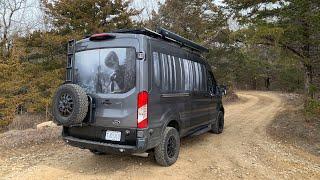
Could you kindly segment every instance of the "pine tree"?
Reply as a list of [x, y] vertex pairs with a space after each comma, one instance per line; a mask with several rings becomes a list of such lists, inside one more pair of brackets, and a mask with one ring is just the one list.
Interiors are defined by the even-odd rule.
[[320, 61], [319, 57], [320, 57], [320, 1], [316, 0], [289, 0], [285, 1], [263, 0], [243, 1], [235, 0], [225, 0], [234, 16], [239, 22], [242, 27], [243, 38], [239, 41], [254, 44], [262, 44], [268, 46], [277, 46], [288, 52], [301, 63], [301, 68], [305, 74], [304, 80], [306, 97], [315, 98], [316, 91], [319, 91], [319, 84], [315, 84], [319, 69], [316, 69]]
[[212, 1], [204, 0], [168, 0], [160, 6], [158, 13], [153, 12], [153, 17], [147, 24], [150, 28], [155, 29], [160, 26], [164, 27], [187, 38], [203, 44], [204, 43], [208, 44], [213, 42], [220, 32], [227, 29], [227, 20], [220, 8]]
[[118, 29], [129, 28], [134, 26], [135, 24], [131, 18], [131, 17], [141, 13], [138, 11], [130, 8], [130, 1], [124, 0], [101, 0], [97, 1], [87, 0], [57, 0], [55, 1], [43, 0], [42, 3], [45, 9], [45, 13], [54, 27], [58, 29], [61, 34], [77, 33], [81, 35], [86, 35], [101, 32], [107, 32], [111, 30]]

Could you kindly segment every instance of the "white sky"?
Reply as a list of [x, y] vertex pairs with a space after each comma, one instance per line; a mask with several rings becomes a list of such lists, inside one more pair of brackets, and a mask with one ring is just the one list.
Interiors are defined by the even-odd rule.
[[[14, 33], [18, 33], [23, 34], [27, 31], [29, 30], [40, 29], [43, 27], [42, 18], [42, 13], [40, 10], [39, 4], [38, 0], [27, 0], [22, 9], [16, 12], [13, 16], [12, 26], [10, 30]], [[6, 20], [8, 24], [9, 14], [8, 12], [5, 17]], [[1, 25], [1, 20], [0, 22], [0, 27]]]
[[[27, 4], [28, 8], [23, 12], [23, 18], [21, 15], [17, 15], [16, 20], [17, 22], [21, 22], [24, 24], [21, 26], [26, 27], [30, 30], [31, 29], [35, 30], [38, 29], [46, 29], [46, 27], [44, 27], [42, 10], [41, 12], [40, 7], [40, 0], [27, 0]], [[166, 1], [164, 0], [133, 0], [132, 5], [133, 8], [140, 9], [144, 9], [144, 10], [140, 16], [136, 17], [133, 18], [136, 20], [144, 20], [150, 17], [152, 10], [158, 11], [159, 5], [159, 3], [163, 3]], [[216, 4], [223, 6], [222, 0], [214, 0]], [[232, 24], [234, 24], [235, 23], [231, 21], [229, 24], [231, 25], [229, 26], [237, 26]]]
[[[43, 15], [40, 9], [40, 0], [27, 0], [28, 7], [26, 11], [27, 12], [22, 13], [24, 14], [23, 18], [25, 22], [22, 22], [29, 25], [27, 26], [32, 26], [33, 28], [31, 29], [43, 29]], [[132, 8], [140, 9], [138, 10], [145, 9], [139, 17], [134, 17], [135, 20], [143, 20], [147, 18], [148, 18], [152, 11], [153, 10], [158, 11], [159, 5], [159, 3], [163, 3], [166, 1], [164, 0], [133, 0], [132, 4]], [[19, 18], [17, 19], [21, 19], [21, 14]]]

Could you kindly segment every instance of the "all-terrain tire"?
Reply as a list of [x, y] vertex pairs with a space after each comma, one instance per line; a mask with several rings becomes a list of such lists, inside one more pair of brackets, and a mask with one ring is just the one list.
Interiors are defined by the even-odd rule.
[[215, 134], [221, 134], [223, 132], [224, 128], [224, 114], [221, 110], [218, 114], [218, 116], [216, 120], [212, 123], [211, 131], [209, 131]]
[[[88, 110], [89, 103], [88, 102], [88, 98], [85, 91], [79, 86], [75, 84], [65, 84], [61, 86], [60, 86], [56, 92], [53, 98], [52, 106], [53, 110], [52, 109], [54, 119], [55, 121], [58, 125], [69, 126], [79, 124], [81, 124], [85, 117], [86, 117]], [[65, 106], [64, 104], [66, 100], [64, 99], [68, 99], [67, 100], [69, 104]], [[64, 107], [68, 107], [68, 112], [62, 111], [66, 108]], [[68, 98], [66, 98], [66, 95], [67, 95]]]
[[[166, 167], [170, 166], [176, 162], [178, 158], [180, 149], [180, 139], [178, 131], [175, 128], [171, 127], [166, 127], [166, 128], [164, 132], [163, 137], [160, 144], [154, 149], [154, 155], [157, 163], [161, 165]], [[171, 142], [171, 143], [175, 143], [170, 145], [170, 140], [175, 142]], [[169, 146], [171, 147], [169, 149], [168, 145]]]

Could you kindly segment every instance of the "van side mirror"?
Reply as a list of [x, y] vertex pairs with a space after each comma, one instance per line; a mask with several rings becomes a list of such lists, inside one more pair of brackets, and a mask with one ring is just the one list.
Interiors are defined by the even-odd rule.
[[224, 85], [220, 85], [219, 87], [219, 91], [222, 96], [228, 95], [227, 94], [227, 87]]

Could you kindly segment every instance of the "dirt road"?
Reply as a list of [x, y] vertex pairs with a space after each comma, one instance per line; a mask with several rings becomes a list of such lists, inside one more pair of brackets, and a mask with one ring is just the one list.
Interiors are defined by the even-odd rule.
[[[288, 145], [284, 145], [268, 137], [266, 133], [266, 128], [278, 111], [286, 107], [277, 93], [257, 92], [240, 92], [239, 95], [242, 101], [232, 104], [226, 106], [225, 132], [221, 135], [215, 135], [207, 133], [198, 137], [183, 139], [179, 160], [171, 167], [166, 168], [160, 167], [150, 158], [145, 158], [133, 156], [116, 156], [112, 155], [100, 156], [93, 155], [87, 151], [67, 146], [60, 142], [33, 146], [26, 149], [13, 152], [6, 152], [0, 159], [1, 168], [0, 177], [6, 179], [10, 178], [17, 179], [211, 179], [215, 178], [222, 179], [236, 179], [240, 178], [251, 179], [320, 179], [320, 157], [309, 154], [300, 149], [297, 149]], [[13, 154], [15, 154], [15, 158], [12, 158]], [[24, 155], [16, 155], [20, 153]]]

